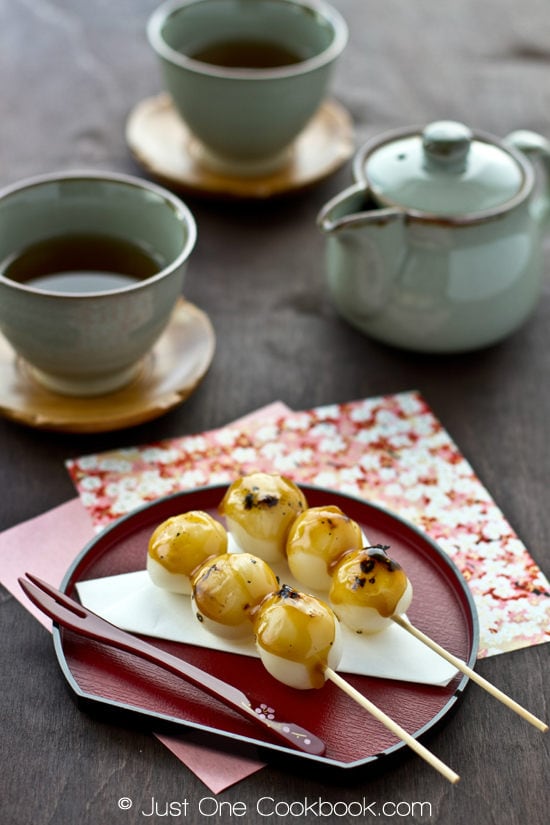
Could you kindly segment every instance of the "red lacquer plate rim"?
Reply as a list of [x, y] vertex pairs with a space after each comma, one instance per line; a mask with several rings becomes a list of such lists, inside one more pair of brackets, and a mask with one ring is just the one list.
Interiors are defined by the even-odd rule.
[[[300, 485], [310, 505], [335, 504], [351, 517], [370, 528], [367, 534], [371, 540], [372, 524], [376, 525], [374, 543], [378, 543], [377, 530], [381, 530], [382, 538], [409, 546], [409, 555], [415, 554], [419, 565], [425, 565], [428, 572], [443, 578], [463, 624], [459, 630], [464, 638], [463, 649], [453, 651], [471, 667], [475, 665], [479, 639], [479, 625], [474, 601], [467, 585], [456, 565], [436, 543], [414, 525], [380, 505], [346, 494], [307, 485]], [[369, 755], [334, 756], [329, 748], [324, 756], [309, 755], [283, 746], [271, 740], [259, 727], [243, 734], [232, 729], [232, 721], [213, 726], [205, 719], [185, 719], [129, 701], [120, 701], [82, 687], [71, 669], [70, 654], [66, 655], [66, 632], [54, 623], [53, 634], [55, 652], [64, 677], [79, 703], [92, 709], [111, 711], [122, 718], [129, 716], [146, 722], [150, 729], [177, 732], [194, 731], [222, 747], [229, 741], [241, 743], [245, 750], [249, 746], [269, 753], [273, 751], [343, 769], [380, 765], [382, 758], [396, 753], [407, 746], [401, 742], [390, 744]], [[170, 515], [192, 509], [215, 510], [228, 485], [214, 485], [177, 493], [151, 502], [122, 517], [105, 529], [86, 545], [65, 574], [60, 590], [76, 597], [75, 584], [82, 579], [93, 578], [94, 563], [108, 556], [111, 548], [145, 525], [155, 526]], [[458, 674], [445, 691], [441, 689], [441, 706], [417, 727], [404, 725], [416, 739], [421, 739], [444, 721], [456, 705], [469, 681], [468, 677]], [[356, 686], [363, 682], [394, 692], [403, 684], [381, 679], [370, 680], [366, 677], [357, 677]], [[291, 689], [277, 683], [266, 672], [264, 688], [280, 696]], [[315, 730], [311, 719], [293, 718], [319, 736], [327, 732]], [[193, 661], [191, 654], [198, 648], [186, 645], [184, 658]], [[231, 682], [233, 674], [213, 671], [216, 675]], [[324, 720], [330, 741], [330, 713]], [[215, 663], [216, 656], [233, 654], [218, 654], [209, 650]], [[414, 705], [414, 687], [408, 686]], [[311, 692], [293, 691], [294, 696]], [[413, 582], [416, 595], [417, 584]]]

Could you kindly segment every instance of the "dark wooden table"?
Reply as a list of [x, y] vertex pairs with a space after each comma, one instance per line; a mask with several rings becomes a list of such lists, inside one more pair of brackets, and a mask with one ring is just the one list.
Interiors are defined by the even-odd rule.
[[[151, 423], [121, 432], [85, 436], [44, 433], [0, 419], [1, 528], [10, 527], [75, 495], [63, 463], [66, 457], [214, 428], [277, 398], [296, 409], [418, 388], [462, 450], [546, 574], [550, 572], [548, 482], [550, 467], [550, 291], [547, 279], [540, 304], [530, 321], [506, 342], [485, 351], [457, 357], [416, 356], [384, 347], [363, 337], [339, 319], [328, 301], [323, 279], [323, 241], [315, 227], [316, 214], [327, 199], [352, 181], [349, 163], [334, 176], [300, 196], [263, 203], [222, 203], [187, 197], [200, 229], [185, 288], [186, 296], [209, 313], [219, 342], [214, 362], [200, 388], [186, 403]], [[332, 801], [364, 800], [380, 813], [383, 802], [405, 803], [402, 816], [379, 816], [377, 821], [544, 825], [549, 819], [550, 741], [472, 685], [452, 720], [430, 738], [435, 753], [461, 771], [462, 782], [453, 788], [410, 752], [386, 773], [322, 776], [274, 764], [222, 793], [224, 806], [219, 815], [199, 818], [196, 805], [211, 793], [149, 733], [103, 723], [79, 712], [69, 699], [45, 630], [2, 588], [1, 603], [0, 708], [1, 720], [0, 821], [5, 825], [98, 825], [146, 821], [147, 800], [190, 800], [190, 822], [314, 822], [313, 816], [260, 816], [255, 802], [267, 793], [288, 802], [321, 798]], [[550, 10], [546, 0], [458, 0], [450, 5], [423, 0], [334, 0], [351, 25], [351, 40], [334, 79], [334, 93], [354, 117], [357, 143], [388, 128], [452, 117], [500, 136], [522, 126], [550, 135]], [[143, 31], [153, 0], [0, 0], [0, 184], [43, 172], [84, 167], [141, 174], [125, 145], [124, 122], [135, 102], [160, 90], [161, 80]], [[480, 661], [479, 671], [539, 714], [548, 717], [550, 648], [544, 645]], [[120, 796], [132, 797], [137, 803], [129, 813], [116, 808]], [[369, 821], [372, 814], [338, 818], [345, 823]], [[237, 803], [246, 803], [248, 815], [239, 818]], [[430, 804], [413, 813], [412, 802]]]

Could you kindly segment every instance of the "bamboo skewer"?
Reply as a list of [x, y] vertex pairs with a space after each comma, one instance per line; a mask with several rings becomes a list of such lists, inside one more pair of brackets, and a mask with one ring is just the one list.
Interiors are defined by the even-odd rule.
[[400, 615], [392, 615], [393, 621], [446, 660], [464, 674], [494, 697], [538, 729], [544, 733], [548, 730], [548, 725], [528, 711], [514, 700], [477, 673], [464, 662], [446, 650]]
[[325, 675], [329, 679], [385, 726], [389, 730], [405, 743], [431, 766], [434, 768], [450, 782], [455, 785], [461, 777], [457, 774], [430, 751], [386, 714], [335, 672], [330, 668], [326, 668]]

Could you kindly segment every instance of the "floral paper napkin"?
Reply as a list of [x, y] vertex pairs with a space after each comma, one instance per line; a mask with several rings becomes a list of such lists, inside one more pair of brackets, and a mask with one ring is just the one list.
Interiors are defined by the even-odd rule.
[[480, 657], [550, 641], [550, 584], [473, 470], [418, 391], [397, 394], [294, 412], [282, 408], [274, 418], [249, 422], [245, 429], [240, 423], [214, 431], [69, 460], [66, 465], [97, 530], [148, 501], [174, 492], [217, 483], [226, 483], [254, 469], [281, 473], [295, 480], [361, 497], [386, 507], [416, 525], [439, 544], [461, 570], [473, 594], [480, 621]]

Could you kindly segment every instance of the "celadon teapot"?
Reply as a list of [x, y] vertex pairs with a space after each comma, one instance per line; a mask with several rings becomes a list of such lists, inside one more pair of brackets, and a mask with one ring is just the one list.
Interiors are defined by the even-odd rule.
[[[452, 121], [438, 121], [421, 130], [409, 129], [387, 134], [362, 146], [354, 159], [355, 184], [328, 202], [318, 215], [318, 225], [326, 235], [326, 264], [329, 291], [339, 313], [363, 332], [385, 343], [416, 351], [446, 353], [466, 351], [495, 343], [519, 327], [533, 310], [539, 295], [543, 272], [542, 235], [550, 214], [550, 142], [533, 132], [516, 131], [502, 141]], [[546, 172], [538, 182], [532, 159], [536, 157]]]

